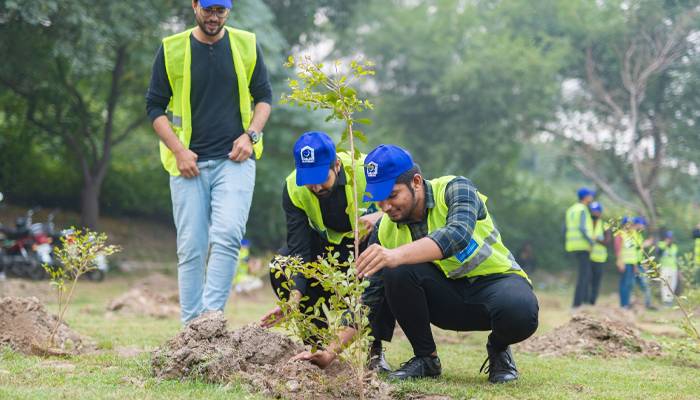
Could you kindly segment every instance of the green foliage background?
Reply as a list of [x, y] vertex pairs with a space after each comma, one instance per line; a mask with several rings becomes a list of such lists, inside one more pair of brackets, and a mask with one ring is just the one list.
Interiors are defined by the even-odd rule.
[[[359, 146], [364, 153], [379, 143], [396, 143], [410, 150], [428, 178], [454, 173], [470, 178], [489, 199], [488, 204], [508, 246], [515, 252], [526, 242], [532, 242], [543, 269], [568, 268], [562, 249], [561, 227], [564, 210], [575, 201], [575, 189], [582, 185], [593, 185], [571, 166], [571, 145], [564, 140], [542, 138], [541, 129], [555, 125], [562, 110], [578, 110], [583, 105], [567, 103], [562, 93], [562, 83], [584, 77], [583, 48], [593, 42], [605, 68], [600, 74], [615, 83], [615, 51], [646, 21], [671, 18], [698, 6], [698, 0], [653, 0], [591, 2], [586, 0], [482, 1], [315, 0], [311, 1], [237, 0], [228, 24], [257, 32], [272, 77], [275, 100], [286, 90], [287, 72], [281, 66], [288, 55], [333, 49], [327, 59], [360, 54], [376, 62], [377, 75], [364, 89], [374, 104], [369, 144]], [[10, 203], [79, 210], [82, 177], [74, 148], [30, 124], [26, 117], [31, 104], [7, 90], [8, 84], [31, 84], [41, 96], [35, 105], [48, 110], [66, 96], [48, 67], [59, 59], [71, 64], [86, 96], [96, 130], [101, 126], [102, 93], [112, 52], [107, 51], [116, 39], [129, 41], [130, 61], [116, 124], [119, 128], [145, 112], [144, 96], [150, 77], [150, 67], [161, 37], [192, 24], [190, 1], [145, 1], [137, 7], [77, 0], [0, 0], [0, 51], [7, 56], [0, 66], [0, 188]], [[338, 139], [343, 129], [301, 109], [275, 104], [266, 130], [265, 155], [258, 163], [256, 189], [247, 231], [256, 249], [276, 249], [284, 243], [285, 228], [280, 203], [284, 178], [294, 166], [290, 151], [296, 138], [307, 130], [324, 129]], [[147, 121], [115, 147], [100, 199], [103, 214], [137, 215], [171, 223], [171, 208], [167, 174], [159, 164], [156, 137]], [[697, 127], [700, 122], [700, 59], [697, 45], [651, 86], [648, 102], [662, 101], [668, 125], [668, 154], [681, 166], [697, 160], [700, 144]], [[700, 219], [700, 184], [687, 171], [668, 164], [661, 172], [659, 187], [654, 191], [663, 228], [674, 229], [681, 246], [689, 249], [689, 231]], [[632, 196], [621, 183], [620, 167], [611, 163], [606, 167], [612, 182], [623, 197]], [[628, 211], [602, 197], [606, 210], [618, 216]], [[61, 122], [62, 129], [71, 129], [71, 118]], [[628, 19], [627, 2], [638, 19]]]

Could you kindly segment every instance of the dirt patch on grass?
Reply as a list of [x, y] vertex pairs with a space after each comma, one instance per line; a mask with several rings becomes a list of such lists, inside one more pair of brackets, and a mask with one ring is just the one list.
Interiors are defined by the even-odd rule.
[[568, 355], [614, 357], [624, 357], [630, 355], [646, 355], [653, 356], [660, 355], [661, 348], [658, 343], [642, 339], [635, 324], [633, 315], [626, 311], [618, 309], [596, 308], [587, 308], [574, 314], [569, 322], [544, 335], [534, 337], [517, 346], [520, 350], [538, 354], [542, 356], [561, 356]]
[[[154, 352], [152, 358], [152, 369], [154, 376], [165, 379], [199, 378], [209, 382], [224, 383], [241, 380], [253, 390], [268, 396], [292, 399], [343, 399], [360, 397], [358, 387], [349, 370], [337, 362], [323, 371], [307, 362], [289, 362], [292, 356], [303, 350], [302, 346], [285, 336], [262, 328], [253, 323], [234, 331], [226, 330], [226, 321], [221, 313], [207, 313], [188, 324], [180, 333]], [[365, 397], [373, 399], [390, 399], [390, 387], [371, 374], [365, 379]]]
[[0, 297], [35, 297], [44, 303], [56, 302], [56, 290], [51, 287], [49, 281], [42, 281], [36, 282], [19, 279], [8, 279], [4, 281], [0, 281]]
[[60, 324], [55, 337], [54, 347], [46, 348], [49, 338], [57, 320], [56, 316], [48, 313], [41, 302], [35, 297], [24, 298], [18, 297], [2, 297], [0, 301], [0, 344], [8, 345], [14, 350], [25, 354], [46, 355], [68, 355], [79, 354], [95, 350], [95, 346], [93, 342], [70, 329], [65, 323]]
[[166, 318], [177, 317], [180, 312], [177, 282], [174, 278], [158, 273], [149, 276], [137, 282], [132, 289], [109, 302], [107, 306], [107, 310], [112, 313], [126, 314], [131, 315], [143, 315], [158, 318]]

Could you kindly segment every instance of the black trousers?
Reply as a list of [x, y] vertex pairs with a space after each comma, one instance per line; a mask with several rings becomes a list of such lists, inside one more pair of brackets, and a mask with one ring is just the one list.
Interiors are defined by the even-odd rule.
[[522, 277], [512, 274], [496, 274], [473, 279], [449, 279], [433, 263], [406, 265], [391, 269], [384, 269], [383, 277], [386, 298], [393, 314], [409, 340], [416, 356], [428, 356], [437, 350], [432, 334], [430, 323], [446, 330], [463, 331], [491, 331], [489, 342], [498, 350], [504, 349], [509, 345], [522, 341], [534, 333], [538, 325], [538, 302], [529, 283]]
[[593, 305], [596, 303], [602, 279], [605, 263], [591, 262], [591, 288], [589, 300], [589, 303]]
[[[374, 340], [391, 341], [395, 325], [395, 319], [382, 293], [383, 289], [381, 281], [374, 278], [363, 294], [362, 300], [369, 308], [369, 320]], [[326, 248], [330, 246], [340, 253], [339, 262], [345, 262], [353, 252], [352, 247], [353, 243], [352, 239], [345, 240], [338, 245], [332, 245], [317, 237], [310, 238], [312, 245], [313, 257], [321, 256], [327, 252]], [[321, 298], [328, 299], [332, 293], [324, 290], [320, 285], [311, 285], [315, 280], [310, 280], [303, 295], [309, 298], [301, 302], [300, 306], [304, 309], [315, 304]], [[282, 287], [283, 277], [277, 278], [271, 268], [270, 278], [273, 291], [280, 298], [280, 292], [285, 300], [289, 297], [289, 291]], [[320, 328], [328, 327], [324, 321], [314, 320], [314, 324]], [[285, 256], [290, 255], [287, 248], [279, 249], [279, 254]], [[360, 253], [366, 248], [366, 242], [360, 245]]]
[[571, 253], [576, 258], [578, 265], [578, 273], [573, 302], [573, 307], [578, 307], [583, 304], [590, 301], [591, 285], [591, 269], [590, 252], [586, 251], [575, 251]]

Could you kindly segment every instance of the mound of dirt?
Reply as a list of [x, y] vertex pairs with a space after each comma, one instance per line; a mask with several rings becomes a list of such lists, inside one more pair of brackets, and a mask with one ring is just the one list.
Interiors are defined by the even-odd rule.
[[568, 355], [614, 357], [624, 357], [630, 355], [660, 355], [661, 348], [658, 343], [642, 339], [636, 326], [632, 315], [626, 311], [614, 309], [610, 310], [588, 309], [576, 313], [568, 323], [546, 334], [529, 339], [518, 346], [523, 351], [534, 353], [544, 356], [559, 356]]
[[[337, 361], [324, 371], [306, 362], [289, 362], [292, 356], [302, 351], [303, 347], [285, 336], [262, 328], [255, 324], [251, 324], [234, 331], [229, 331], [222, 313], [207, 313], [191, 322], [176, 336], [154, 352], [152, 359], [152, 369], [154, 376], [165, 379], [197, 378], [216, 383], [226, 383], [232, 380], [242, 380], [254, 390], [268, 396], [292, 399], [342, 399], [359, 397], [358, 387], [349, 370]], [[365, 397], [375, 399], [389, 399], [389, 386], [370, 374], [365, 381]]]
[[93, 342], [70, 329], [65, 323], [60, 324], [56, 334], [53, 347], [47, 349], [48, 340], [57, 322], [57, 316], [48, 313], [41, 302], [35, 297], [24, 298], [14, 297], [2, 297], [0, 301], [0, 345], [8, 345], [16, 351], [26, 354], [45, 355], [49, 354], [58, 355], [79, 354], [95, 350], [95, 346]]
[[158, 273], [149, 276], [136, 283], [132, 289], [111, 301], [107, 306], [107, 310], [111, 312], [128, 314], [133, 315], [143, 315], [158, 318], [168, 318], [178, 316], [180, 312], [177, 282], [174, 278]]

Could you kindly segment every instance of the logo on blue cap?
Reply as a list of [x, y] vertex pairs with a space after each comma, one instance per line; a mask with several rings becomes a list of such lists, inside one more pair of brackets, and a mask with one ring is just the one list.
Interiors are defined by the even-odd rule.
[[380, 145], [367, 155], [365, 162], [365, 173], [367, 180], [366, 192], [370, 195], [363, 196], [363, 201], [381, 201], [386, 199], [391, 193], [397, 177], [412, 168], [414, 164], [413, 160], [409, 152], [400, 147], [393, 145]]
[[314, 163], [315, 158], [314, 154], [314, 150], [311, 146], [306, 146], [301, 149], [300, 154], [301, 158], [301, 162], [305, 164], [310, 163]]
[[378, 166], [376, 162], [370, 162], [365, 166], [366, 172], [367, 177], [376, 177], [378, 169]]
[[297, 186], [323, 184], [328, 178], [328, 171], [337, 158], [336, 153], [335, 145], [331, 138], [324, 132], [317, 131], [305, 132], [296, 142], [293, 151], [296, 169], [296, 182]]

